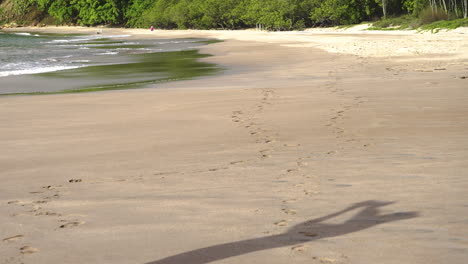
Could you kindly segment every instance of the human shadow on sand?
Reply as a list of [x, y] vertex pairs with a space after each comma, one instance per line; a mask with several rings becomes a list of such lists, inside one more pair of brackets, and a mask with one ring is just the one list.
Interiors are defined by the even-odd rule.
[[[354, 204], [340, 211], [321, 217], [298, 224], [289, 229], [285, 233], [257, 238], [244, 240], [207, 247], [185, 252], [158, 260], [145, 264], [202, 264], [237, 256], [257, 251], [295, 245], [320, 239], [339, 236], [363, 230], [380, 224], [407, 219], [416, 218], [419, 214], [416, 212], [399, 212], [388, 214], [380, 214], [379, 207], [393, 204], [394, 202], [375, 201], [371, 200]], [[351, 218], [340, 224], [329, 224], [323, 222], [350, 211], [360, 209], [358, 213]]]

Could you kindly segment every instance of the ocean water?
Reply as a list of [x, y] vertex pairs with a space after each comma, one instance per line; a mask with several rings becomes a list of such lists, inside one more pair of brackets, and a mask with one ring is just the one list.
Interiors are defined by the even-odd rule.
[[128, 35], [64, 35], [18, 32], [0, 32], [0, 94], [21, 94], [77, 92], [148, 87], [153, 87], [159, 82], [193, 78], [205, 75], [213, 74], [219, 70], [216, 65], [200, 62], [199, 59], [208, 56], [198, 53], [197, 48], [210, 42], [210, 40], [202, 39], [136, 39]]

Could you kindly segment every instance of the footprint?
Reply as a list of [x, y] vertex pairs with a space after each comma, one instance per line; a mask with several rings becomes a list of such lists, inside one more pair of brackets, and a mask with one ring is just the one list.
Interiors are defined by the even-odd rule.
[[301, 144], [284, 144], [285, 147], [297, 147], [301, 146]]
[[287, 200], [283, 200], [282, 203], [293, 203], [297, 201], [297, 199], [285, 199]]
[[328, 264], [332, 263], [336, 263], [337, 261], [336, 259], [330, 258], [322, 257], [318, 259], [320, 260], [319, 261], [322, 263], [328, 263]]
[[53, 196], [49, 196], [42, 198], [47, 200], [59, 198], [59, 194], [54, 194]]
[[303, 190], [304, 194], [305, 195], [309, 195], [318, 194], [321, 192], [310, 190]]
[[68, 222], [59, 226], [59, 228], [64, 228], [75, 227], [81, 225], [82, 225], [86, 222], [82, 221], [70, 221], [72, 222]]
[[287, 226], [288, 224], [288, 222], [286, 220], [283, 220], [273, 223], [278, 226]]
[[265, 149], [264, 150], [260, 150], [259, 153], [260, 153], [262, 158], [268, 158], [272, 156], [267, 152], [271, 152], [271, 150]]
[[240, 164], [238, 163], [242, 163], [245, 161], [234, 161], [230, 162], [231, 165]]
[[61, 214], [56, 213], [52, 212], [48, 212], [48, 211], [46, 212], [40, 212], [35, 214], [35, 216], [61, 216]]
[[220, 170], [225, 170], [229, 168], [227, 167], [222, 167], [220, 168], [212, 168], [208, 170], [208, 171], [212, 172]]
[[41, 188], [51, 190], [55, 189], [59, 187], [61, 187], [61, 185], [57, 186], [49, 185], [48, 186], [44, 186]]
[[24, 235], [16, 235], [14, 236], [5, 238], [1, 241], [15, 241], [20, 239], [24, 237]]
[[155, 173], [152, 175], [158, 176], [167, 175], [176, 174], [179, 172], [157, 172], [159, 173]]
[[75, 183], [82, 182], [82, 179], [71, 179], [67, 182], [71, 183]]
[[306, 246], [304, 245], [299, 245], [291, 247], [291, 251], [292, 250], [296, 252], [302, 252], [306, 250]]
[[317, 233], [306, 231], [302, 231], [304, 232], [298, 232], [301, 234], [308, 237], [317, 237], [318, 235]]
[[307, 162], [299, 161], [297, 163], [298, 166], [303, 167], [308, 165], [308, 163]]
[[8, 201], [7, 204], [18, 204], [21, 202], [19, 200], [16, 200], [12, 201]]
[[282, 209], [282, 211], [286, 214], [292, 215], [296, 215], [297, 213], [297, 211], [292, 209]]
[[38, 249], [30, 246], [24, 246], [20, 248], [21, 255], [22, 254], [30, 254], [35, 253], [39, 251]]

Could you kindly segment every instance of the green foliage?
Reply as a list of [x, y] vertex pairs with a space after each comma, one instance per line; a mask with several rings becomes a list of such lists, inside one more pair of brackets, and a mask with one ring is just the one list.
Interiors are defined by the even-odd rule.
[[31, 4], [30, 0], [16, 0], [15, 3], [13, 10], [14, 14], [20, 16], [25, 15], [28, 9], [28, 8]]
[[242, 18], [247, 24], [251, 25], [258, 24], [262, 24], [266, 29], [271, 30], [281, 30], [290, 29], [292, 26], [292, 20], [291, 16], [292, 8], [287, 1], [281, 0], [263, 0], [252, 0], [248, 6], [247, 6], [245, 14]]
[[419, 21], [413, 16], [409, 15], [404, 15], [398, 17], [388, 18], [377, 21], [373, 23], [371, 30], [376, 30], [387, 29], [391, 28], [397, 30], [412, 28], [416, 28], [420, 25]]
[[318, 6], [311, 11], [310, 16], [313, 22], [319, 25], [324, 25], [326, 26], [331, 25], [354, 24], [360, 23], [365, 20], [369, 20], [372, 16], [379, 12], [379, 8], [378, 3], [372, 0], [325, 0]]
[[[46, 4], [50, 4], [50, 6], [48, 6], [48, 13], [57, 19], [57, 22], [61, 23], [73, 20], [75, 11], [73, 6], [70, 5], [70, 1], [62, 0], [58, 0], [51, 2], [51, 0], [44, 0], [49, 2]], [[45, 5], [44, 6], [40, 6], [40, 8], [46, 8]]]
[[426, 0], [403, 0], [402, 5], [403, 10], [405, 10], [410, 14], [414, 14], [412, 15], [418, 16], [423, 9], [428, 5], [428, 1]]
[[73, 0], [69, 2], [77, 12], [78, 20], [77, 20], [80, 25], [112, 24], [118, 24], [123, 22], [123, 15], [127, 2], [128, 1], [116, 0]]
[[460, 18], [462, 19], [457, 19], [448, 21], [446, 20], [438, 21], [425, 25], [421, 26], [422, 31], [423, 30], [429, 30], [434, 33], [436, 33], [442, 29], [446, 29], [451, 30], [455, 29], [459, 27], [468, 27], [468, 18]]
[[164, 25], [165, 28], [169, 28], [169, 24], [162, 21], [166, 20], [161, 17], [169, 4], [170, 6], [174, 1], [168, 0], [170, 1], [157, 1], [155, 5], [154, 0], [131, 0], [126, 10], [124, 16], [126, 20], [126, 26], [133, 27], [141, 27], [149, 25], [154, 23], [153, 19]]
[[425, 19], [423, 19], [408, 15], [393, 18], [385, 19], [378, 21], [373, 23], [373, 26], [368, 30], [398, 30], [412, 28], [418, 28], [421, 30], [429, 30], [434, 33], [436, 33], [442, 29], [449, 29], [447, 30], [455, 29], [459, 27], [468, 27], [468, 18], [464, 18], [451, 20], [446, 20], [448, 16], [446, 13], [442, 12], [440, 14], [436, 13], [432, 13], [430, 8], [429, 11], [421, 12], [421, 17]]
[[[340, 0], [4, 0], [3, 2], [13, 3], [14, 9], [8, 13], [14, 13], [18, 19], [22, 19], [21, 15], [28, 13], [33, 6], [49, 15], [53, 16], [58, 23], [69, 23], [89, 26], [101, 24], [113, 24], [124, 25], [128, 27], [151, 27], [170, 29], [234, 29], [250, 27], [254, 27], [258, 24], [262, 24], [263, 28], [270, 30], [287, 30], [302, 29], [313, 26], [330, 26], [355, 24], [365, 21], [374, 21], [383, 16], [384, 8], [387, 18], [409, 14], [407, 17], [385, 19], [373, 26], [377, 28], [387, 28], [399, 25], [403, 28], [414, 27], [442, 19], [462, 17], [465, 11], [464, 0]], [[419, 16], [421, 21], [413, 22]], [[0, 15], [0, 20], [8, 16]]]

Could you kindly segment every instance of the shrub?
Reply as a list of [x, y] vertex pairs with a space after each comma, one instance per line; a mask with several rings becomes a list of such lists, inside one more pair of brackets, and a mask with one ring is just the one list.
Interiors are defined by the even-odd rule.
[[447, 20], [449, 17], [447, 13], [443, 10], [439, 8], [435, 7], [435, 8], [428, 7], [421, 11], [419, 17], [421, 24], [427, 24], [438, 21], [443, 20]]

